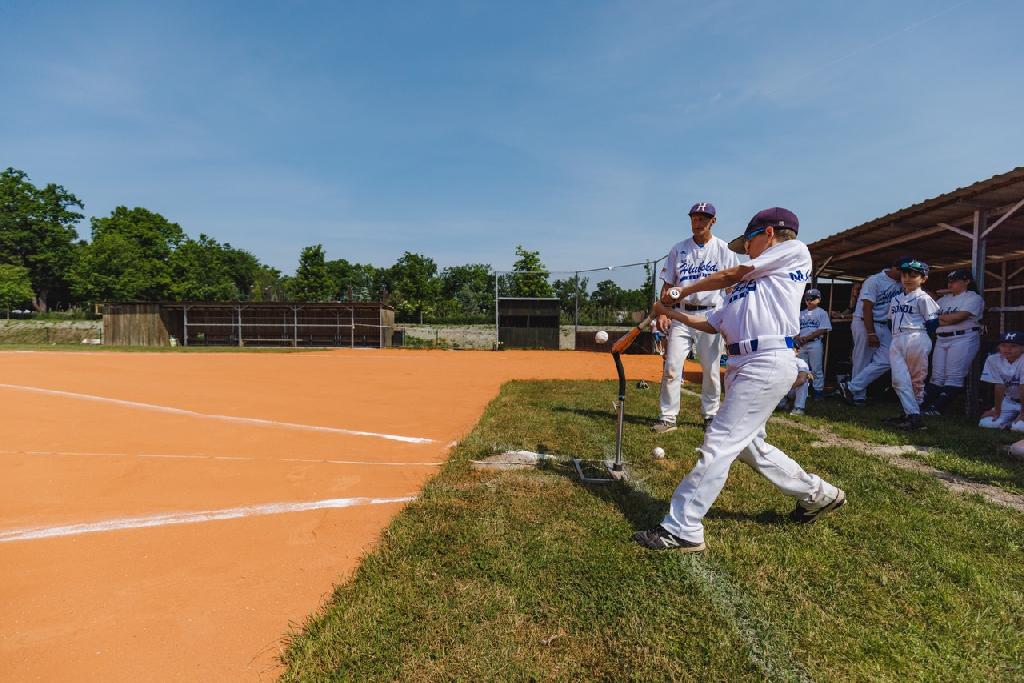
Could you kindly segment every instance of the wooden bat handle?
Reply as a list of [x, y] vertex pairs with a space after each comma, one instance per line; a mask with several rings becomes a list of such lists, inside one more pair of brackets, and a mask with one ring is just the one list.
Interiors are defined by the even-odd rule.
[[647, 326], [653, 320], [656, 315], [652, 309], [650, 314], [634, 328], [614, 343], [611, 349], [612, 353], [622, 353], [631, 346], [643, 328]]

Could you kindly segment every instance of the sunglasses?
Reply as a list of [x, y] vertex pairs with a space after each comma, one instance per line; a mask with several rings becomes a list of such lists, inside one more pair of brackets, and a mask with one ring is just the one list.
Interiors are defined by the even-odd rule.
[[744, 234], [744, 240], [748, 242], [756, 236], [766, 231], [767, 226], [765, 226]]

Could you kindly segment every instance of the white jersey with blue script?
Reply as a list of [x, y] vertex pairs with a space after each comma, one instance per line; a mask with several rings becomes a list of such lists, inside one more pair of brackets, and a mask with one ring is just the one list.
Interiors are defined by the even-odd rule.
[[967, 312], [971, 314], [963, 321], [950, 325], [943, 325], [938, 328], [938, 332], [942, 333], [968, 330], [979, 326], [984, 310], [984, 299], [975, 292], [968, 290], [958, 295], [948, 294], [940, 298], [937, 303], [940, 309], [940, 315], [959, 312]]
[[986, 359], [981, 377], [981, 381], [994, 384], [1003, 384], [1006, 388], [1005, 397], [1015, 401], [1020, 401], [1020, 393], [1019, 389], [1021, 380], [1024, 373], [1024, 355], [1015, 362], [1010, 364], [1000, 353], [992, 353]]
[[902, 292], [902, 286], [900, 280], [893, 280], [883, 271], [871, 276], [864, 281], [859, 298], [860, 301], [870, 301], [873, 305], [873, 318], [875, 322], [885, 322], [888, 317], [890, 303], [893, 297]]
[[[832, 325], [828, 313], [820, 307], [813, 309], [805, 309], [800, 312], [799, 321], [800, 330], [798, 334], [802, 337], [809, 335], [821, 329], [832, 331]], [[806, 343], [821, 343], [823, 338], [820, 336]]]
[[789, 240], [774, 245], [746, 264], [754, 267], [726, 298], [724, 305], [707, 316], [708, 323], [722, 334], [729, 344], [766, 337], [793, 337], [799, 334], [799, 315], [806, 282], [810, 278], [812, 261], [807, 246], [798, 240]]
[[926, 322], [937, 318], [939, 314], [939, 305], [924, 291], [919, 289], [913, 292], [897, 294], [891, 301], [889, 307], [889, 316], [892, 326], [892, 335], [897, 335], [906, 333], [927, 331]]
[[[674, 245], [670, 250], [660, 275], [663, 281], [672, 286], [684, 286], [691, 285], [698, 280], [720, 271], [736, 266], [740, 262], [737, 254], [728, 249], [728, 242], [713, 236], [703, 245], [698, 245], [692, 237]], [[715, 307], [720, 306], [724, 298], [721, 290], [694, 293], [687, 297], [684, 302], [693, 305]]]

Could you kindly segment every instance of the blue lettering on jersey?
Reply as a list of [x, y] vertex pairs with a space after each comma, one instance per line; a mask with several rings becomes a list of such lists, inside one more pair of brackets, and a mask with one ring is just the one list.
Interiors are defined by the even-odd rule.
[[692, 265], [683, 261], [678, 267], [678, 281], [698, 280], [710, 274], [718, 271], [719, 267], [717, 263], [702, 263], [698, 265]]
[[891, 308], [891, 313], [909, 313], [913, 312], [915, 307], [911, 305], [905, 304], [894, 304]]
[[744, 281], [736, 285], [736, 287], [730, 296], [726, 303], [728, 304], [740, 299], [746, 297], [748, 293], [756, 291], [756, 280], [749, 281]]
[[804, 281], [809, 277], [809, 271], [805, 273], [798, 270], [799, 271], [790, 272], [788, 275], [791, 280], [799, 282]]

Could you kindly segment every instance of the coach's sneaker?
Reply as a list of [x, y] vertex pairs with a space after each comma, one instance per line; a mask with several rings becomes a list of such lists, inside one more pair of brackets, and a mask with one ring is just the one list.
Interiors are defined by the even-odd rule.
[[922, 414], [928, 416], [940, 416], [942, 415], [941, 411], [937, 408], [933, 406], [929, 406], [922, 410]]
[[664, 434], [677, 430], [677, 425], [673, 422], [669, 422], [664, 420], [660, 420], [651, 427], [651, 431], [657, 434]]
[[789, 412], [789, 415], [794, 416], [801, 416], [805, 415], [805, 410], [801, 408], [795, 408]]
[[906, 421], [908, 417], [904, 412], [896, 416], [881, 419], [882, 423], [897, 425], [902, 423]]
[[837, 392], [846, 403], [852, 406], [859, 407], [863, 407], [865, 403], [864, 399], [857, 399], [849, 388], [847, 382], [840, 382], [837, 386]]
[[810, 524], [816, 521], [821, 517], [845, 505], [847, 499], [845, 492], [841, 489], [837, 489], [838, 492], [836, 498], [829, 503], [819, 508], [811, 509], [805, 507], [803, 503], [798, 503], [795, 509], [790, 515], [791, 520], [803, 524]]
[[650, 530], [637, 532], [631, 537], [635, 542], [651, 550], [663, 550], [672, 549], [687, 553], [704, 551], [707, 547], [703, 542], [699, 543], [691, 542], [676, 536], [659, 525]]
[[894, 426], [899, 429], [911, 431], [923, 430], [927, 429], [924, 425], [920, 414], [912, 414], [905, 417], [907, 418]]

